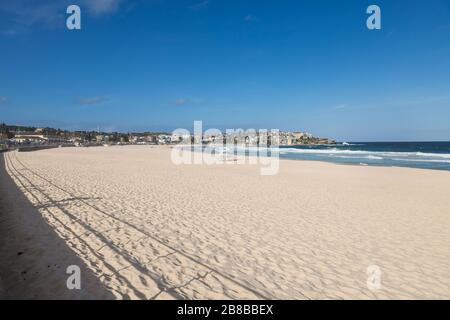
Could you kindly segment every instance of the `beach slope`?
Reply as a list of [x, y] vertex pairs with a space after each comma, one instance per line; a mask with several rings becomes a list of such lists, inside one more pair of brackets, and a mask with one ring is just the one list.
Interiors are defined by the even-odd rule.
[[[142, 299], [407, 299], [450, 299], [450, 172], [417, 169], [339, 165], [319, 162], [280, 160], [279, 174], [261, 177], [258, 165], [175, 165], [171, 160], [169, 147], [126, 146], [105, 148], [63, 148], [26, 153], [8, 152], [5, 157], [7, 175], [1, 181], [10, 180], [9, 187], [3, 189], [1, 203], [9, 209], [1, 211], [1, 270], [17, 269], [14, 276], [2, 271], [2, 278], [15, 295], [24, 294], [28, 288], [39, 288], [38, 292], [54, 291], [69, 297], [74, 293], [54, 290], [65, 284], [66, 275], [56, 274], [71, 264], [82, 264], [82, 284], [88, 281], [90, 290], [85, 296]], [[33, 265], [39, 265], [39, 275], [30, 275]], [[106, 288], [108, 292], [95, 292], [95, 287]], [[43, 274], [48, 261], [52, 262], [48, 272]], [[21, 280], [24, 269], [28, 275]], [[16, 257], [19, 249], [25, 253]]]

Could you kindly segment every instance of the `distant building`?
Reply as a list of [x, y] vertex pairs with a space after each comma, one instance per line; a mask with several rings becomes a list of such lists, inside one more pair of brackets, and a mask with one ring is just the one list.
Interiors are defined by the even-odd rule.
[[286, 139], [287, 143], [285, 144], [290, 145], [294, 144], [294, 139], [296, 138], [292, 135], [293, 136], [289, 135], [286, 137]]
[[28, 142], [37, 143], [46, 142], [47, 140], [47, 138], [42, 134], [38, 134], [34, 132], [17, 132], [19, 133], [15, 133], [14, 136], [13, 140], [16, 142], [21, 143]]
[[46, 135], [33, 132], [16, 132], [12, 140], [17, 143], [70, 143], [73, 141], [71, 140], [59, 135]]
[[295, 132], [293, 133], [296, 140], [301, 140], [305, 135], [305, 133], [301, 132]]
[[170, 136], [165, 135], [161, 134], [159, 135], [158, 136], [158, 144], [166, 144], [170, 142]]
[[181, 134], [173, 133], [170, 138], [171, 143], [178, 143], [182, 141], [183, 137]]
[[146, 134], [145, 139], [147, 142], [148, 143], [152, 144], [156, 144], [158, 140], [158, 139], [157, 135], [147, 135]]

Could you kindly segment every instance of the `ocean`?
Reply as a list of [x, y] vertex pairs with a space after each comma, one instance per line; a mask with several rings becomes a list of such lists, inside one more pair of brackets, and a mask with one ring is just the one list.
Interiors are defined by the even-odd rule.
[[280, 158], [310, 160], [316, 160], [347, 164], [386, 166], [406, 167], [430, 169], [443, 170], [450, 170], [450, 142], [352, 142], [343, 144], [323, 145], [280, 146]]

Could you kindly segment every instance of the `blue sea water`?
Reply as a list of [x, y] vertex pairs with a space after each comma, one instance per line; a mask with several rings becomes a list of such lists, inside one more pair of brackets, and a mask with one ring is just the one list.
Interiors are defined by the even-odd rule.
[[280, 158], [312, 160], [318, 160], [339, 163], [365, 165], [392, 166], [445, 170], [450, 170], [450, 142], [353, 142], [344, 144], [322, 145], [280, 146]]

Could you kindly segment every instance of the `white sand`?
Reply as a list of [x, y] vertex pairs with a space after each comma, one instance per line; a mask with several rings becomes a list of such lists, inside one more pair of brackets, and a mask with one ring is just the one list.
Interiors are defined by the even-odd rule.
[[[165, 147], [127, 146], [128, 147], [64, 148], [27, 153], [10, 153], [6, 155], [7, 171], [31, 203], [86, 267], [81, 275], [91, 272], [100, 282], [89, 280], [89, 291], [83, 291], [87, 297], [108, 298], [100, 287], [106, 288], [118, 298], [155, 299], [186, 298], [192, 299], [265, 298], [298, 299], [450, 298], [450, 172], [401, 168], [363, 167], [314, 162], [281, 160], [280, 172], [273, 176], [261, 176], [257, 165], [174, 165], [170, 159], [170, 149]], [[28, 281], [17, 282], [17, 292], [27, 291], [37, 296], [50, 289], [53, 296], [68, 297], [64, 276], [54, 277], [49, 273], [30, 276]], [[36, 243], [53, 241], [47, 245], [52, 257], [64, 269], [69, 262], [67, 250], [55, 251], [54, 238], [45, 239], [36, 234]], [[366, 283], [368, 277], [366, 270], [369, 265], [378, 265], [382, 271], [380, 290], [370, 290]], [[16, 256], [15, 248], [3, 248], [1, 258]], [[11, 283], [10, 275], [2, 275], [4, 283]], [[36, 224], [41, 220], [30, 217], [31, 222]], [[16, 199], [26, 209], [25, 200]], [[43, 259], [41, 255], [31, 255], [37, 259]]]

